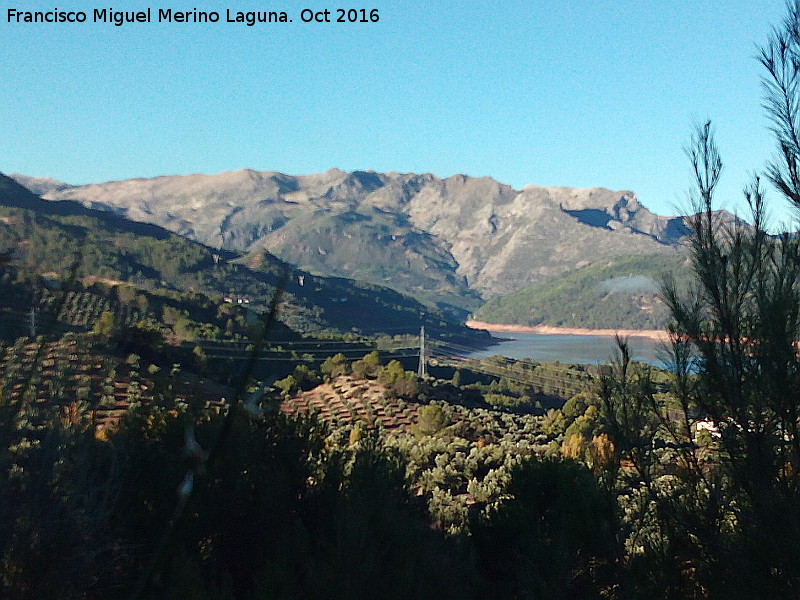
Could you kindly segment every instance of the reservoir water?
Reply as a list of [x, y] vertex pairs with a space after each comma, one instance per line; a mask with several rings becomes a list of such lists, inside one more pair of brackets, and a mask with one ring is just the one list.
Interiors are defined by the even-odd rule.
[[[607, 363], [618, 354], [613, 336], [595, 336], [560, 334], [508, 333], [492, 333], [495, 338], [507, 338], [484, 350], [469, 354], [474, 358], [481, 358], [494, 355], [501, 355], [515, 359], [527, 358], [541, 362], [552, 362], [590, 364], [600, 364]], [[663, 343], [645, 337], [630, 337], [628, 341], [633, 359], [639, 361], [663, 367]]]

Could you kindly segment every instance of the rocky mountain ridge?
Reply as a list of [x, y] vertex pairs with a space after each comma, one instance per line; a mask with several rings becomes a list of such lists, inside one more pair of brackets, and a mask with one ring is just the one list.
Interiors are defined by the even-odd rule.
[[245, 170], [209, 175], [169, 176], [73, 186], [55, 180], [12, 175], [17, 181], [48, 200], [75, 200], [87, 206], [112, 211], [133, 220], [153, 223], [212, 246], [248, 251], [267, 249], [282, 259], [318, 274], [352, 277], [378, 283], [433, 301], [440, 301], [470, 310], [486, 299], [503, 295], [594, 262], [633, 255], [661, 255], [680, 252], [678, 241], [689, 232], [682, 218], [658, 216], [641, 205], [633, 192], [606, 189], [526, 186], [521, 191], [487, 177], [473, 178], [461, 174], [443, 179], [431, 174], [360, 171], [349, 173], [334, 169], [323, 173], [300, 176]]

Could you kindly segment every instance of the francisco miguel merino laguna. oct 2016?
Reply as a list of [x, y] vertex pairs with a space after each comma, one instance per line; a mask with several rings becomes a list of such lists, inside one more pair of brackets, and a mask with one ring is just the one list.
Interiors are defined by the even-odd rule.
[[112, 9], [92, 9], [91, 14], [91, 21], [86, 11], [62, 11], [56, 8], [50, 11], [25, 11], [9, 8], [7, 14], [7, 23], [84, 23], [88, 21], [98, 23], [107, 23], [119, 26], [129, 23], [152, 23], [154, 14], [158, 23], [217, 23], [221, 21], [252, 26], [258, 23], [284, 23], [292, 21], [285, 11], [233, 11], [226, 8], [224, 21], [218, 11], [200, 11], [196, 9], [189, 11], [179, 11], [171, 9], [156, 9], [149, 8], [139, 11], [116, 11]]

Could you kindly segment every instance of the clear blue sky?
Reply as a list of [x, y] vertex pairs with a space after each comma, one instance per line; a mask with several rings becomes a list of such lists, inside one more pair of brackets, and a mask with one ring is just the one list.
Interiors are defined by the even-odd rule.
[[[377, 2], [357, 5], [380, 10], [378, 24], [302, 24], [299, 10], [356, 6], [348, 3], [268, 3], [271, 10], [287, 10], [294, 23], [247, 26], [228, 24], [138, 24], [119, 27], [103, 23], [8, 25], [6, 10], [85, 10], [116, 5], [69, 0], [50, 2], [0, 3], [0, 171], [52, 177], [72, 183], [249, 168], [300, 174], [337, 168], [489, 176], [517, 187], [529, 184], [632, 189], [649, 208], [666, 215], [685, 203], [690, 171], [683, 152], [693, 121], [714, 120], [726, 168], [720, 198], [729, 209], [735, 209], [748, 173], [761, 168], [774, 150], [762, 108], [756, 48], [784, 15], [784, 0], [577, 0], [485, 2]], [[212, 10], [249, 10], [266, 3], [231, 3], [215, 0], [190, 4], [127, 3], [124, 9], [162, 8]], [[778, 218], [788, 219], [790, 214], [773, 192], [772, 206]]]

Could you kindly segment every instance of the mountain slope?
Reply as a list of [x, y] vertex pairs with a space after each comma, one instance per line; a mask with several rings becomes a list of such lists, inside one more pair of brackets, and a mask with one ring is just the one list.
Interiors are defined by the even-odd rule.
[[674, 243], [688, 231], [680, 218], [659, 217], [642, 207], [632, 192], [590, 189], [527, 187], [519, 191], [489, 178], [472, 178], [460, 175], [442, 179], [433, 175], [330, 171], [316, 175], [292, 176], [279, 173], [247, 170], [210, 175], [173, 176], [73, 186], [54, 181], [15, 175], [19, 182], [49, 199], [70, 200], [116, 212], [134, 220], [154, 223], [212, 246], [245, 251], [267, 249], [288, 262], [319, 274], [364, 278], [434, 303], [449, 303], [471, 311], [479, 304], [478, 294], [486, 299], [506, 294], [593, 262], [635, 255], [667, 255], [676, 253]]
[[560, 278], [531, 286], [502, 297], [492, 299], [475, 313], [475, 318], [487, 322], [530, 326], [541, 324], [571, 327], [593, 328], [662, 329], [669, 319], [669, 311], [659, 296], [659, 282], [661, 274], [672, 271], [678, 284], [688, 285], [690, 259], [686, 254], [631, 257], [593, 263]]

